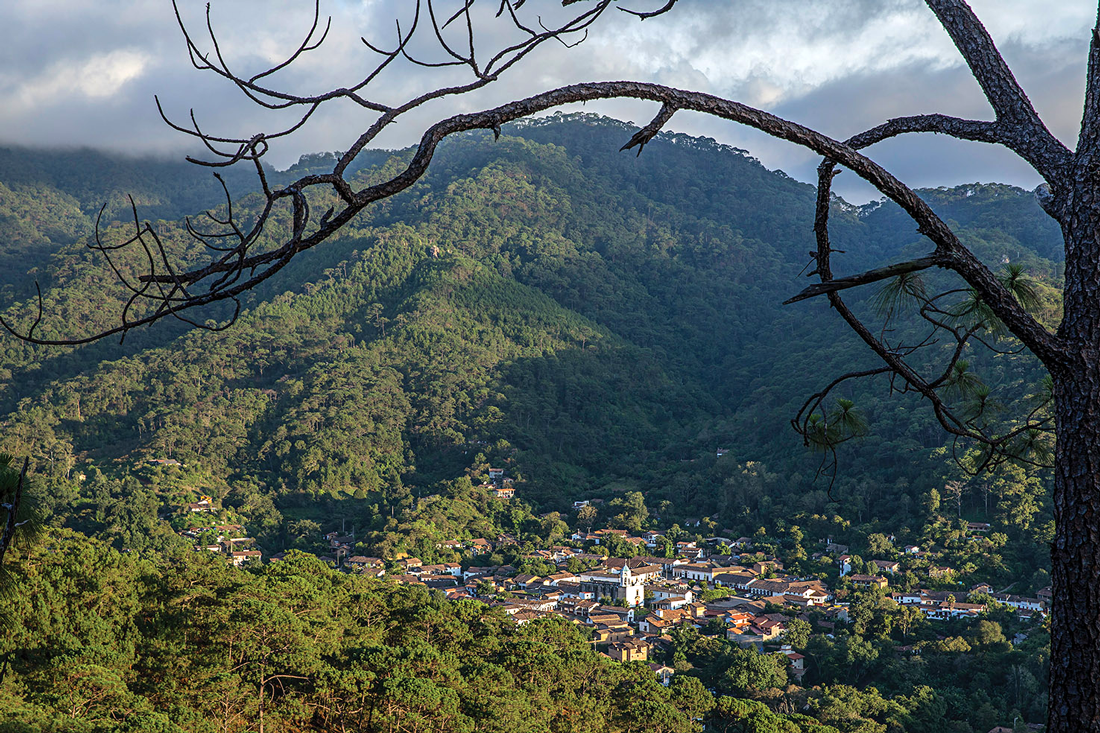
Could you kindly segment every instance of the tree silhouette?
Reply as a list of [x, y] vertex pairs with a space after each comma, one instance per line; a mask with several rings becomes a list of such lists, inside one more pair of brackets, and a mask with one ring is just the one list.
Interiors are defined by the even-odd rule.
[[[265, 205], [247, 224], [238, 220], [231, 202], [202, 226], [188, 223], [190, 235], [210, 250], [210, 259], [196, 267], [180, 267], [150, 226], [134, 216], [133, 234], [119, 242], [101, 235], [93, 245], [131, 291], [117, 326], [103, 333], [61, 341], [35, 337], [43, 306], [30, 324], [2, 324], [23, 339], [42, 344], [83, 343], [171, 316], [193, 322], [194, 309], [225, 300], [237, 305], [228, 321], [200, 325], [220, 329], [235, 319], [239, 296], [279, 271], [300, 253], [322, 243], [368, 206], [405, 190], [424, 174], [439, 143], [449, 135], [472, 130], [501, 131], [501, 125], [570, 103], [628, 97], [660, 104], [656, 116], [621, 148], [640, 152], [679, 111], [692, 111], [738, 122], [822, 155], [815, 222], [817, 245], [810, 264], [817, 281], [787, 302], [822, 296], [883, 364], [877, 368], [841, 375], [807, 401], [793, 423], [807, 442], [830, 456], [837, 445], [863, 429], [850, 405], [830, 406], [833, 388], [851, 379], [884, 376], [899, 391], [916, 393], [929, 403], [940, 426], [972, 452], [966, 464], [979, 471], [1003, 463], [1046, 465], [1054, 432], [1054, 512], [1058, 531], [1051, 550], [1053, 595], [1050, 731], [1100, 730], [1100, 464], [1100, 102], [1100, 27], [1094, 30], [1087, 62], [1085, 108], [1076, 149], [1070, 150], [1049, 132], [978, 18], [964, 0], [924, 0], [969, 67], [993, 110], [993, 120], [971, 120], [933, 113], [892, 119], [843, 141], [732, 100], [651, 83], [620, 81], [568, 85], [478, 112], [456, 114], [427, 128], [404, 169], [358, 187], [347, 172], [360, 154], [384, 130], [427, 103], [482, 89], [548, 42], [575, 43], [614, 7], [614, 0], [561, 0], [579, 11], [549, 27], [524, 0], [498, 0], [489, 8], [515, 35], [495, 50], [481, 40], [484, 1], [416, 0], [411, 23], [398, 24], [395, 45], [383, 48], [364, 41], [379, 59], [354, 85], [305, 96], [277, 89], [271, 76], [317, 48], [328, 34], [317, 13], [302, 43], [281, 63], [249, 77], [231, 69], [209, 21], [209, 51], [204, 51], [176, 12], [194, 66], [224, 78], [255, 103], [269, 109], [301, 112], [291, 126], [245, 138], [222, 137], [190, 124], [167, 123], [204, 143], [211, 157], [194, 162], [217, 169], [236, 164], [254, 165]], [[1054, 333], [1033, 317], [1034, 285], [1018, 267], [995, 272], [981, 262], [916, 193], [860, 151], [892, 137], [929, 132], [1006, 147], [1032, 166], [1046, 182], [1037, 192], [1044, 210], [1062, 227], [1066, 257], [1063, 319]], [[910, 216], [931, 247], [926, 255], [853, 275], [835, 276], [829, 229], [832, 180], [841, 165], [863, 178]], [[261, 163], [271, 141], [298, 131], [321, 106], [337, 100], [353, 103], [375, 117], [325, 174], [311, 173], [285, 186], [272, 186]], [[1038, 389], [1010, 418], [992, 409], [989, 392], [970, 370], [964, 354], [983, 345], [997, 352], [1025, 348], [1041, 361], [1050, 374], [1049, 389]], [[391, 104], [371, 97], [372, 83], [403, 64], [467, 70], [469, 79]], [[860, 317], [841, 297], [847, 289], [878, 285], [876, 325]], [[927, 325], [927, 335], [914, 343], [901, 341], [889, 324], [906, 312]], [[618, 8], [644, 22], [676, 10], [677, 0], [653, 1], [650, 8]], [[949, 272], [959, 285], [934, 294], [920, 274], [933, 268]], [[911, 358], [915, 353], [944, 342], [952, 345], [937, 368]], [[147, 267], [134, 279], [118, 262], [119, 250], [134, 250]], [[309, 192], [332, 191], [336, 203], [318, 216], [310, 204]]]

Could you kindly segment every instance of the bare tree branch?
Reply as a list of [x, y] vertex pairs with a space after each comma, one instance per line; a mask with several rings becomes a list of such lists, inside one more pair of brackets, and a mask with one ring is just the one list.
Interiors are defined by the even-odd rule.
[[637, 11], [624, 8], [618, 8], [624, 12], [633, 15], [643, 20], [659, 16], [671, 11], [679, 0], [669, 0], [665, 5], [653, 11]]
[[[1032, 133], [1038, 118], [1002, 62], [985, 61], [983, 54], [997, 53], [984, 29], [961, 0], [928, 0], [991, 95], [1012, 92], [1014, 103], [997, 106], [998, 122], [976, 122], [935, 115], [896, 119], [854, 138], [848, 145], [756, 109], [708, 95], [635, 82], [605, 82], [568, 86], [478, 113], [450, 117], [426, 131], [407, 169], [393, 178], [358, 191], [343, 177], [349, 165], [378, 134], [406, 113], [429, 102], [479, 89], [545, 42], [582, 33], [609, 8], [611, 0], [601, 0], [556, 27], [537, 31], [520, 21], [510, 0], [502, 0], [496, 16], [504, 15], [526, 38], [499, 51], [482, 70], [476, 58], [471, 0], [440, 24], [432, 0], [416, 0], [412, 26], [405, 32], [398, 27], [397, 47], [385, 51], [368, 44], [380, 57], [379, 63], [354, 86], [302, 97], [259, 84], [321, 44], [328, 30], [319, 34], [319, 6], [315, 4], [312, 25], [284, 62], [245, 78], [233, 72], [218, 41], [208, 8], [205, 26], [215, 53], [204, 55], [183, 21], [178, 5], [174, 8], [194, 66], [230, 80], [249, 98], [275, 110], [300, 105], [305, 111], [296, 123], [279, 131], [243, 138], [214, 136], [201, 129], [193, 114], [190, 127], [172, 123], [174, 128], [200, 139], [215, 158], [201, 164], [220, 167], [250, 160], [261, 178], [267, 201], [263, 211], [248, 231], [222, 222], [226, 232], [201, 232], [188, 224], [188, 231], [218, 256], [202, 267], [176, 271], [150, 228], [139, 231], [122, 245], [140, 247], [150, 267], [131, 289], [120, 326], [87, 338], [38, 340], [31, 332], [20, 336], [35, 343], [77, 344], [116, 334], [185, 310], [236, 297], [275, 274], [297, 254], [324, 241], [369, 204], [403, 191], [424, 173], [438, 143], [448, 135], [465, 130], [488, 129], [499, 135], [502, 124], [568, 103], [615, 98], [645, 99], [661, 103], [660, 113], [623, 146], [642, 149], [679, 109], [696, 111], [745, 124], [807, 148], [856, 172], [906, 211], [933, 244], [936, 265], [957, 272], [974, 288], [1002, 322], [1046, 363], [1059, 358], [1057, 340], [1030, 317], [918, 196], [855, 149], [904, 132], [930, 131], [1019, 147], [1016, 130]], [[446, 59], [469, 68], [474, 80], [425, 92], [395, 107], [377, 102], [365, 105], [380, 114], [341, 157], [330, 174], [306, 176], [283, 188], [269, 189], [260, 160], [269, 149], [269, 141], [299, 129], [320, 105], [334, 99], [355, 97], [398, 56], [404, 56], [423, 15]], [[285, 199], [290, 206], [294, 233], [280, 245], [265, 252], [253, 251], [276, 205]], [[343, 202], [342, 208], [325, 214], [312, 230], [305, 190], [317, 186], [332, 186]], [[446, 24], [464, 18], [466, 51], [458, 51], [443, 34]], [[151, 312], [131, 316], [131, 307], [148, 298], [158, 300]], [[639, 17], [652, 17], [672, 10], [673, 1], [651, 12], [627, 11]], [[99, 244], [98, 250], [121, 279], [109, 249]], [[1049, 147], [1042, 135], [1031, 134], [1037, 145]], [[845, 286], [822, 283], [826, 290]], [[9, 332], [18, 330], [0, 319]], [[435, 61], [412, 61], [422, 66]]]
[[1053, 186], [1063, 181], [1072, 157], [1071, 152], [1049, 132], [998, 50], [985, 28], [964, 0], [924, 0], [949, 35], [971, 70], [1000, 122], [1011, 124], [1017, 151]]
[[637, 155], [639, 156], [647, 143], [651, 141], [671, 119], [675, 113], [676, 109], [665, 102], [662, 106], [656, 117], [645, 127], [631, 137], [629, 141], [620, 148], [620, 151], [625, 151], [637, 146], [638, 150]]
[[968, 120], [940, 114], [929, 114], [895, 118], [848, 139], [847, 144], [856, 149], [862, 149], [871, 145], [902, 134], [924, 132], [944, 134], [960, 139], [1007, 145], [1003, 126], [995, 122]]
[[811, 298], [820, 295], [876, 282], [895, 277], [902, 274], [920, 271], [932, 267], [941, 266], [941, 261], [935, 254], [918, 259], [874, 269], [860, 274], [827, 280], [807, 287], [797, 295], [784, 301], [784, 305], [790, 304]]
[[[851, 169], [900, 206], [916, 221], [920, 231], [934, 243], [936, 263], [961, 275], [1017, 337], [1045, 362], [1056, 361], [1061, 354], [1056, 338], [1035, 321], [998, 282], [995, 276], [958, 241], [957, 237], [917, 194], [873, 161], [846, 145], [808, 128], [746, 105], [706, 94], [639, 82], [598, 82], [563, 87], [477, 113], [457, 115], [435, 124], [424, 134], [408, 167], [391, 179], [353, 193], [348, 186], [342, 193], [349, 202], [310, 234], [305, 234], [309, 216], [302, 192], [311, 185], [333, 184], [339, 174], [324, 176], [311, 175], [270, 193], [267, 208], [243, 241], [241, 249], [198, 269], [164, 276], [151, 272], [141, 278], [142, 282], [169, 283], [183, 288], [194, 286], [214, 276], [247, 270], [255, 273], [231, 287], [221, 287], [225, 279], [208, 286], [208, 292], [167, 305], [156, 317], [238, 296], [275, 274], [299, 253], [329, 238], [368, 204], [393, 196], [413, 184], [426, 170], [440, 141], [457, 132], [478, 129], [499, 130], [502, 124], [570, 103], [618, 98], [631, 98], [661, 102], [663, 111], [655, 123], [671, 110], [681, 109], [700, 112], [753, 127], [775, 137], [798, 144]], [[243, 252], [257, 240], [274, 203], [288, 197], [292, 202], [295, 221], [294, 235], [274, 250], [244, 257]], [[68, 340], [27, 338], [30, 342], [57, 345], [85, 343], [157, 320], [152, 316], [135, 319], [95, 336]], [[395, 112], [382, 116], [363, 137], [368, 138], [397, 117]], [[818, 262], [823, 281], [831, 278]], [[346, 154], [336, 166], [345, 166]]]

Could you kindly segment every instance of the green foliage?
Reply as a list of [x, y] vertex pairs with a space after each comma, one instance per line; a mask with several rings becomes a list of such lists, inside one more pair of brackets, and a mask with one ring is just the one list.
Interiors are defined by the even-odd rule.
[[733, 650], [729, 656], [729, 665], [719, 681], [719, 689], [727, 694], [742, 695], [754, 691], [785, 687], [787, 680], [785, 659], [774, 655], [764, 655], [751, 648]]
[[444, 730], [542, 731], [553, 730], [661, 731], [683, 733], [699, 729], [715, 701], [697, 679], [685, 678], [664, 689], [645, 663], [619, 665], [597, 655], [574, 624], [550, 618], [519, 627], [499, 611], [472, 601], [449, 602], [428, 590], [335, 573], [309, 555], [291, 551], [284, 561], [252, 572], [235, 570], [208, 556], [187, 552], [149, 562], [71, 533], [59, 533], [19, 564], [20, 593], [0, 607], [16, 631], [0, 640], [0, 654], [6, 674], [0, 681], [0, 730], [181, 731], [203, 733], [264, 725], [277, 730], [330, 731], [372, 725], [382, 728], [413, 725]]
[[[822, 375], [849, 369], [854, 342], [842, 325], [809, 305], [796, 312], [777, 305], [810, 244], [813, 189], [765, 169], [741, 151], [683, 136], [661, 136], [638, 159], [616, 154], [625, 125], [580, 114], [512, 126], [498, 143], [475, 133], [447, 142], [427, 177], [407, 193], [365, 213], [332, 242], [299, 258], [252, 296], [242, 321], [226, 334], [184, 334], [167, 327], [134, 335], [123, 348], [105, 344], [65, 355], [9, 343], [0, 362], [0, 406], [6, 411], [3, 447], [49, 463], [54, 477], [91, 458], [103, 469], [144, 457], [175, 457], [209, 475], [224, 493], [241, 481], [272, 498], [279, 513], [319, 498], [358, 500], [387, 512], [387, 493], [400, 480], [416, 497], [471, 467], [478, 452], [524, 476], [523, 495], [545, 510], [564, 510], [572, 499], [620, 484], [649, 494], [649, 509], [668, 501], [662, 520], [717, 516], [720, 529], [758, 526], [783, 506], [823, 513], [830, 498], [810, 481], [818, 464], [800, 448], [785, 423], [808, 390], [805, 362]], [[821, 418], [823, 446], [845, 442], [843, 471], [831, 493], [848, 512], [906, 523], [930, 480], [928, 453], [944, 438], [908, 397], [889, 402], [858, 385]], [[1005, 281], [1049, 306], [1051, 267], [1026, 252], [1056, 236], [1028, 196], [1003, 186], [926, 191], [934, 206], [957, 218], [964, 236], [981, 238], [984, 258], [1011, 257]], [[82, 185], [60, 174], [61, 158], [34, 160], [11, 150], [8, 186], [26, 185], [15, 162], [44, 170], [38, 178], [86, 206], [96, 192], [147, 184], [166, 218], [209, 205], [185, 194], [185, 182], [162, 183], [156, 168], [112, 162]], [[95, 330], [110, 318], [91, 299], [103, 292], [89, 258], [68, 254], [50, 263], [44, 332]], [[835, 237], [850, 244], [849, 266], [859, 268], [899, 255], [914, 243], [894, 206], [837, 211]], [[767, 467], [773, 477], [736, 477], [737, 460], [704, 460], [718, 444]], [[1025, 358], [1002, 359], [989, 385], [1017, 384], [1036, 370]], [[161, 237], [185, 260], [198, 254], [175, 221], [160, 221]], [[906, 329], [904, 296], [921, 287], [912, 278], [894, 283], [898, 327]], [[377, 154], [359, 174], [364, 182], [408, 156], [403, 152], [386, 161]], [[984, 205], [1004, 212], [1011, 224], [997, 240]], [[11, 214], [21, 225], [38, 226], [43, 218], [28, 208]], [[621, 527], [648, 521], [636, 511], [618, 512]], [[330, 158], [305, 157], [296, 171], [313, 170]], [[989, 359], [967, 357], [975, 376]], [[245, 216], [257, 201], [244, 197], [237, 208]], [[899, 489], [865, 491], [888, 480]], [[182, 499], [162, 490], [164, 503]]]

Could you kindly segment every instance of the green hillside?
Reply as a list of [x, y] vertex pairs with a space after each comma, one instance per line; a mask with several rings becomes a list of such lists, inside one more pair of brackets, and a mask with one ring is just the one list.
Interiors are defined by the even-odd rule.
[[[837, 373], [874, 363], [823, 303], [779, 304], [803, 286], [798, 279], [812, 244], [812, 188], [765, 168], [743, 151], [680, 135], [663, 135], [638, 158], [617, 153], [629, 125], [581, 114], [512, 126], [499, 141], [473, 133], [445, 144], [428, 176], [405, 194], [364, 214], [336, 240], [302, 256], [254, 296], [239, 323], [224, 333], [187, 332], [177, 324], [163, 324], [116, 343], [75, 350], [40, 349], [5, 340], [0, 402], [5, 406], [3, 448], [48, 466], [58, 494], [81, 494], [70, 469], [123, 477], [149, 457], [176, 457], [200, 478], [160, 497], [163, 502], [182, 501], [202, 488], [228, 497], [256, 493], [286, 512], [324, 500], [331, 512], [370, 525], [395, 494], [430, 495], [435, 485], [497, 462], [522, 479], [522, 497], [538, 508], [560, 510], [577, 498], [643, 490], [651, 507], [668, 501], [667, 519], [715, 515], [720, 526], [747, 532], [779, 511], [840, 512], [861, 523], [876, 518], [907, 524], [925, 494], [949, 471], [948, 461], [934, 452], [945, 440], [921, 405], [872, 382], [848, 392], [872, 423], [871, 435], [844, 448], [836, 484], [814, 477], [820, 458], [805, 450], [787, 423], [805, 397]], [[1039, 281], [1057, 286], [1057, 232], [1027, 193], [1004, 186], [978, 185], [926, 193], [988, 262], [1025, 261]], [[76, 241], [49, 260], [45, 333], [78, 333], [110, 325], [108, 278]], [[894, 206], [839, 207], [835, 235], [845, 269], [858, 270], [921, 250], [918, 236]], [[1033, 390], [1041, 375], [1027, 356], [975, 357], [1002, 387], [1019, 395]], [[761, 463], [776, 478], [765, 496], [731, 487], [745, 462]], [[165, 241], [188, 255], [179, 222], [157, 222]], [[176, 201], [172, 185], [158, 189], [168, 211], [196, 200], [194, 190]], [[111, 186], [143, 185], [151, 171], [111, 178]], [[19, 216], [19, 226], [43, 233], [42, 218]], [[64, 198], [63, 180], [42, 174], [50, 191]]]

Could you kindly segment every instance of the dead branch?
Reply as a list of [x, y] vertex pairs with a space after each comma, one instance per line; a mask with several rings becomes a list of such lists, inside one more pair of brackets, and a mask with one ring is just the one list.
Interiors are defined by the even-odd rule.
[[873, 269], [860, 274], [832, 279], [809, 286], [795, 296], [784, 301], [784, 305], [790, 304], [828, 293], [835, 292], [892, 278], [900, 275], [919, 271], [940, 265], [939, 259], [935, 254], [926, 257]]
[[[366, 206], [404, 191], [424, 174], [439, 143], [450, 134], [476, 129], [497, 130], [503, 124], [569, 103], [619, 98], [630, 98], [659, 102], [666, 108], [696, 111], [743, 124], [809, 149], [854, 171], [901, 207], [915, 220], [921, 232], [933, 242], [938, 265], [956, 272], [981, 294], [995, 314], [1043, 361], [1057, 361], [1060, 351], [1056, 340], [1021, 307], [995, 276], [960, 243], [955, 235], [917, 194], [880, 166], [848, 145], [808, 128], [746, 105], [711, 95], [640, 82], [601, 82], [566, 86], [478, 113], [457, 115], [435, 124], [424, 134], [408, 167], [393, 178], [355, 192], [345, 179], [350, 202], [307, 235], [309, 214], [302, 191], [313, 185], [332, 185], [338, 174], [305, 177], [281, 189], [271, 191], [266, 209], [241, 243], [241, 247], [203, 267], [179, 273], [161, 274], [151, 271], [140, 279], [142, 283], [156, 282], [177, 286], [176, 296], [153, 315], [133, 319], [103, 333], [77, 339], [36, 339], [20, 334], [28, 342], [55, 345], [82, 344], [152, 322], [161, 317], [235, 297], [271, 277], [299, 253], [326, 240]], [[291, 200], [295, 232], [283, 245], [267, 252], [245, 256], [262, 231], [274, 204], [283, 199]], [[819, 250], [818, 269], [823, 281], [832, 279], [827, 263]], [[241, 274], [240, 278], [213, 280], [228, 273]], [[148, 247], [141, 234], [130, 241]], [[197, 294], [196, 287], [207, 281], [206, 293]], [[374, 127], [393, 118], [385, 114]], [[9, 331], [16, 332], [10, 324], [0, 321]], [[179, 294], [190, 287], [191, 295]]]
[[637, 155], [640, 156], [645, 145], [652, 140], [671, 119], [676, 112], [675, 108], [665, 103], [652, 121], [646, 126], [633, 135], [628, 142], [621, 147], [619, 151], [625, 151], [637, 146], [638, 150]]
[[[568, 103], [618, 98], [643, 99], [661, 103], [659, 114], [623, 146], [641, 150], [680, 108], [741, 123], [807, 148], [857, 173], [905, 210], [933, 244], [935, 265], [955, 271], [975, 289], [1000, 320], [1046, 363], [1059, 359], [1057, 340], [1030, 317], [918, 196], [856, 149], [904, 132], [932, 131], [1012, 145], [1019, 135], [1029, 136], [1037, 157], [1054, 159], [1065, 149], [1039, 131], [1033, 109], [1005, 68], [980, 62], [979, 56], [992, 48], [992, 42], [961, 0], [928, 0], [929, 5], [961, 45], [988, 95], [1009, 94], [1013, 102], [995, 105], [997, 123], [974, 122], [934, 115], [894, 120], [844, 144], [763, 111], [710, 95], [635, 82], [601, 82], [564, 87], [478, 113], [453, 116], [432, 126], [423, 136], [407, 169], [391, 179], [357, 191], [344, 175], [349, 165], [384, 129], [423, 104], [483, 88], [544, 43], [581, 38], [613, 1], [600, 0], [555, 27], [523, 22], [517, 12], [522, 3], [503, 0], [495, 10], [523, 38], [493, 53], [484, 64], [478, 57], [477, 32], [471, 10], [477, 0], [467, 0], [458, 11], [441, 18], [432, 0], [415, 0], [411, 25], [397, 28], [396, 45], [389, 49], [365, 42], [379, 61], [353, 85], [313, 95], [298, 95], [277, 89], [270, 83], [276, 73], [323, 45], [330, 24], [321, 22], [317, 3], [309, 29], [284, 60], [258, 73], [244, 75], [234, 70], [218, 39], [209, 7], [204, 26], [212, 51], [204, 52], [175, 5], [176, 17], [195, 68], [224, 77], [251, 100], [269, 109], [302, 108], [301, 117], [287, 128], [242, 138], [213, 135], [202, 128], [192, 112], [190, 125], [168, 124], [202, 142], [212, 157], [194, 162], [219, 168], [244, 161], [254, 165], [263, 187], [266, 204], [250, 229], [235, 225], [231, 208], [227, 219], [209, 219], [222, 230], [206, 231], [187, 223], [187, 231], [214, 255], [208, 263], [192, 268], [175, 268], [151, 227], [138, 227], [135, 211], [135, 234], [118, 246], [107, 246], [97, 238], [95, 248], [131, 293], [119, 325], [102, 333], [72, 339], [41, 339], [1, 319], [0, 325], [26, 341], [54, 345], [73, 345], [127, 332], [133, 328], [224, 300], [232, 300], [279, 272], [294, 256], [323, 242], [366, 206], [405, 190], [424, 173], [441, 139], [465, 130], [488, 129], [499, 135], [502, 124]], [[306, 176], [286, 186], [271, 189], [260, 165], [273, 140], [297, 131], [322, 104], [346, 98], [379, 115], [341, 156], [330, 174]], [[363, 93], [398, 57], [423, 68], [451, 65], [467, 68], [472, 78], [464, 83], [435, 89], [396, 105], [368, 99]], [[289, 204], [293, 234], [278, 246], [258, 253], [255, 246], [279, 203]], [[343, 205], [313, 223], [305, 192], [314, 186], [333, 187]], [[111, 259], [116, 248], [138, 247], [148, 270], [131, 284]], [[409, 46], [424, 24], [441, 58], [414, 58]], [[844, 279], [834, 281], [819, 255], [820, 293], [850, 287]], [[626, 10], [642, 19], [670, 12], [676, 0], [651, 11]], [[461, 43], [447, 34], [452, 24], [461, 25]], [[136, 310], [138, 303], [151, 303], [151, 308]]]
[[642, 20], [659, 16], [671, 11], [679, 0], [669, 0], [666, 4], [656, 10], [647, 12], [631, 10], [626, 8], [619, 8], [621, 11], [637, 17]]

